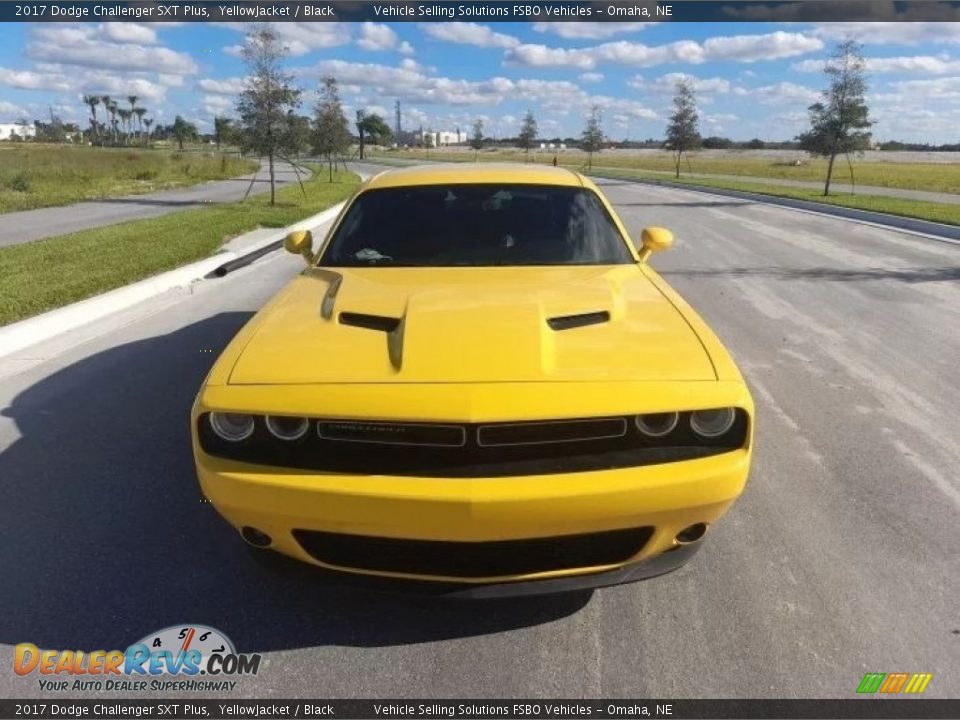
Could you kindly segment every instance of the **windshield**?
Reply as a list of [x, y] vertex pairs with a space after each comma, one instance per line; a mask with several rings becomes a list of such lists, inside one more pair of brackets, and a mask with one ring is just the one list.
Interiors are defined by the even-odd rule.
[[634, 261], [619, 231], [595, 192], [579, 188], [537, 185], [475, 184], [394, 188], [366, 191], [355, 199], [320, 258], [319, 265], [331, 267], [382, 266], [426, 267], [463, 266], [585, 265], [627, 264]]

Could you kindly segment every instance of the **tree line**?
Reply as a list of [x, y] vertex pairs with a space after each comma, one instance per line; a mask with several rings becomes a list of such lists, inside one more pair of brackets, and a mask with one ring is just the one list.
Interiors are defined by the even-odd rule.
[[[860, 154], [870, 147], [872, 125], [865, 97], [867, 87], [866, 68], [861, 45], [849, 37], [840, 42], [825, 67], [828, 83], [821, 100], [808, 107], [809, 128], [798, 136], [793, 143], [769, 143], [756, 139], [741, 143], [717, 136], [702, 138], [699, 128], [699, 116], [693, 84], [685, 78], [676, 83], [672, 113], [667, 124], [665, 138], [661, 141], [650, 139], [642, 143], [621, 143], [620, 146], [657, 147], [669, 150], [673, 156], [675, 178], [679, 178], [684, 160], [691, 171], [689, 153], [700, 148], [727, 148], [762, 149], [768, 147], [786, 147], [804, 150], [813, 156], [826, 158], [828, 166], [822, 194], [829, 195], [836, 160], [841, 156], [847, 160], [851, 184], [855, 183], [851, 155]], [[584, 128], [579, 139], [567, 138], [567, 142], [576, 145], [588, 155], [586, 167], [592, 169], [593, 155], [606, 147], [617, 146], [603, 133], [601, 111], [595, 104], [587, 114]], [[507, 141], [523, 150], [527, 159], [537, 140], [538, 126], [533, 113], [529, 110], [523, 119], [518, 136]], [[477, 154], [489, 140], [483, 137], [483, 120], [476, 119], [469, 143]]]

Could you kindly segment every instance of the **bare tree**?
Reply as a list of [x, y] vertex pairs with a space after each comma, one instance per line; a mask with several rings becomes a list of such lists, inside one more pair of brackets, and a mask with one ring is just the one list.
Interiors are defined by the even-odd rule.
[[679, 178], [681, 158], [686, 153], [700, 147], [701, 141], [698, 126], [698, 113], [692, 83], [685, 78], [676, 83], [676, 90], [673, 102], [674, 106], [674, 112], [670, 119], [667, 129], [667, 145], [673, 153], [675, 161], [675, 177]]
[[823, 194], [828, 197], [836, 156], [845, 153], [850, 168], [851, 186], [854, 182], [853, 169], [849, 153], [857, 152], [861, 153], [869, 147], [871, 135], [868, 129], [873, 125], [865, 99], [867, 85], [866, 70], [861, 45], [851, 38], [846, 38], [837, 45], [833, 56], [823, 69], [829, 78], [829, 87], [823, 92], [824, 100], [809, 106], [810, 129], [798, 137], [801, 147], [812, 155], [829, 158]]
[[592, 169], [592, 157], [595, 152], [599, 152], [602, 148], [605, 138], [602, 128], [602, 115], [599, 106], [593, 105], [587, 118], [586, 125], [581, 135], [581, 148], [588, 153], [588, 171]]
[[525, 155], [525, 159], [529, 160], [529, 151], [534, 146], [538, 133], [538, 124], [532, 112], [528, 110], [524, 118], [518, 138], [519, 145], [524, 151]]
[[248, 75], [237, 105], [240, 128], [239, 138], [242, 149], [267, 157], [271, 190], [271, 205], [275, 204], [275, 176], [274, 161], [289, 136], [288, 122], [291, 114], [300, 104], [301, 90], [293, 85], [293, 77], [284, 71], [283, 62], [288, 52], [276, 30], [265, 24], [253, 28], [248, 35], [242, 51], [242, 57], [248, 69]]
[[347, 119], [343, 110], [335, 77], [326, 76], [323, 80], [323, 84], [320, 91], [320, 99], [315, 109], [312, 149], [315, 154], [327, 158], [329, 173], [329, 181], [333, 182], [333, 168], [336, 161], [346, 153], [351, 141]]

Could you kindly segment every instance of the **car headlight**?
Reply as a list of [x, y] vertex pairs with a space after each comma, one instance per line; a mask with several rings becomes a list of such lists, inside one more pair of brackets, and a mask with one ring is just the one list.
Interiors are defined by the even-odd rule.
[[648, 437], [655, 438], [663, 437], [669, 434], [676, 428], [679, 421], [679, 413], [675, 412], [668, 413], [653, 413], [638, 415], [635, 418], [635, 423], [640, 432]]
[[246, 414], [212, 412], [209, 416], [210, 426], [219, 438], [229, 442], [240, 442], [250, 437], [254, 431], [254, 421], [253, 416]]
[[691, 414], [690, 421], [691, 428], [698, 436], [711, 439], [720, 437], [729, 431], [733, 426], [737, 415], [732, 407], [715, 409], [695, 411]]
[[307, 418], [301, 417], [267, 416], [265, 419], [265, 423], [268, 430], [275, 438], [286, 441], [295, 441], [305, 436], [309, 429], [309, 422]]

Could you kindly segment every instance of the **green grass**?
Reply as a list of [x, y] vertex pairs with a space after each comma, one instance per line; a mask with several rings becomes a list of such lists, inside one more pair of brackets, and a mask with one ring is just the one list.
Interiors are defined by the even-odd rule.
[[305, 183], [306, 200], [296, 184], [277, 190], [277, 206], [269, 206], [269, 193], [254, 196], [247, 201], [182, 212], [54, 237], [0, 249], [0, 326], [110, 290], [209, 256], [219, 249], [226, 240], [259, 227], [282, 228], [348, 198], [360, 181], [353, 173], [339, 172], [330, 183], [323, 170]]
[[[933, 203], [900, 198], [842, 193], [824, 197], [819, 190], [789, 187], [737, 181], [705, 179], [701, 178], [686, 180], [682, 178], [678, 181], [670, 177], [669, 182], [699, 187], [729, 189], [778, 197], [789, 198], [876, 212], [960, 226], [960, 204]], [[591, 174], [596, 177], [655, 180], [664, 180], [663, 176], [626, 170], [614, 170], [605, 168]]]
[[187, 186], [211, 180], [229, 178], [253, 172], [257, 166], [256, 162], [204, 151], [190, 151], [179, 153], [169, 150], [155, 150], [136, 147], [124, 148], [102, 148], [0, 143], [0, 213], [70, 204], [79, 201], [130, 194], [139, 194], [166, 188]]
[[[822, 182], [826, 175], [826, 160], [813, 158], [800, 151], [790, 154], [788, 158], [799, 160], [801, 165], [791, 165], [785, 156], [764, 156], [761, 151], [728, 151], [721, 154], [692, 153], [689, 171], [699, 173]], [[953, 193], [960, 193], [960, 152], [955, 163], [915, 163], [897, 162], [893, 153], [888, 160], [865, 161], [854, 159], [855, 180], [858, 185]], [[646, 151], [635, 153], [597, 153], [593, 159], [594, 167], [642, 170], [673, 174], [673, 160], [670, 153], [663, 151]], [[392, 150], [378, 153], [380, 157], [389, 157], [457, 161], [474, 161], [473, 150]], [[494, 149], [479, 152], [477, 159], [482, 162], [499, 161], [529, 161], [544, 164], [551, 163], [555, 153], [549, 150], [531, 152], [526, 159], [522, 151]], [[587, 164], [587, 154], [569, 149], [557, 153], [561, 165], [581, 170]], [[845, 159], [840, 158], [834, 172], [835, 181], [839, 183], [849, 182]], [[685, 159], [682, 170], [688, 171]]]

